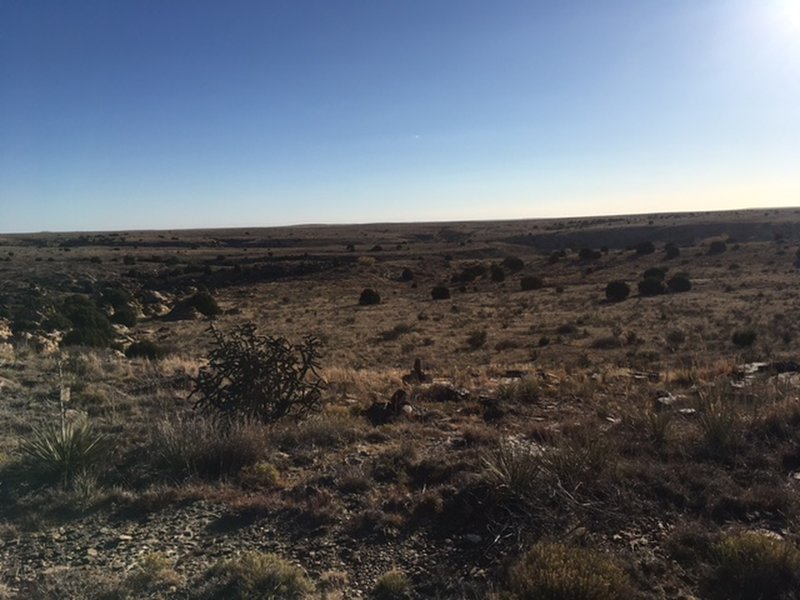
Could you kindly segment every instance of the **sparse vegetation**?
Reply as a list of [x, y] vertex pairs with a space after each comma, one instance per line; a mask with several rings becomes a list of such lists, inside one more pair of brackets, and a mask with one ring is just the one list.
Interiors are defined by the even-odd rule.
[[220, 416], [268, 421], [274, 421], [286, 416], [303, 417], [320, 409], [324, 382], [318, 374], [320, 355], [319, 341], [313, 337], [306, 337], [302, 343], [296, 346], [284, 338], [258, 335], [254, 325], [246, 324], [236, 328], [227, 336], [212, 327], [214, 345], [209, 355], [209, 364], [201, 369], [194, 381], [192, 395], [197, 395], [196, 407]]
[[361, 293], [359, 297], [358, 304], [362, 306], [368, 306], [380, 304], [381, 298], [379, 294], [374, 290], [370, 288], [365, 288]]

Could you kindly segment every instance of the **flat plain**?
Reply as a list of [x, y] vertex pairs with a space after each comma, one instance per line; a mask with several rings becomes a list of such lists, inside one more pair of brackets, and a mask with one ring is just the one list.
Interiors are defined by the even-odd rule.
[[[800, 209], [514, 221], [0, 235], [0, 597], [18, 598], [796, 598], [800, 587], [800, 369], [797, 342], [800, 337]], [[320, 401], [311, 414], [259, 422], [223, 419], [196, 407], [198, 374], [209, 370], [209, 352], [245, 325], [295, 344], [312, 335], [319, 357]], [[35, 442], [67, 430], [82, 432], [97, 444], [66, 457], [34, 451]]]

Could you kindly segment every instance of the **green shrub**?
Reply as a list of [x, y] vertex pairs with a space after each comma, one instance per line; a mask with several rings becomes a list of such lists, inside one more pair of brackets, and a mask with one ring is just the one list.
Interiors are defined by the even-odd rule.
[[68, 423], [62, 418], [59, 424], [51, 424], [34, 430], [29, 438], [23, 440], [20, 446], [20, 450], [34, 471], [46, 476], [59, 477], [64, 486], [69, 485], [78, 474], [95, 469], [107, 455], [103, 436], [95, 433], [88, 424]]
[[191, 395], [198, 395], [195, 407], [217, 415], [270, 422], [286, 416], [303, 417], [321, 408], [324, 382], [318, 374], [320, 353], [320, 341], [312, 336], [306, 336], [301, 344], [296, 345], [281, 337], [258, 335], [254, 324], [245, 324], [234, 329], [228, 337], [211, 327], [214, 341], [208, 357], [208, 364], [199, 370]]
[[445, 285], [439, 285], [432, 288], [431, 292], [431, 296], [433, 300], [444, 300], [450, 298], [450, 291]]
[[130, 293], [124, 289], [119, 287], [108, 287], [101, 294], [102, 303], [110, 306], [116, 309], [118, 309], [128, 305], [132, 298]]
[[755, 533], [739, 533], [726, 536], [712, 547], [713, 566], [704, 586], [709, 597], [722, 600], [783, 600], [797, 597], [800, 589], [800, 551], [789, 542], [766, 535]]
[[653, 243], [649, 241], [645, 241], [640, 243], [635, 246], [635, 251], [637, 255], [647, 255], [651, 254], [655, 252], [655, 247]]
[[404, 268], [400, 276], [400, 280], [406, 282], [411, 281], [414, 279], [414, 275], [412, 270], [408, 268]]
[[630, 295], [630, 288], [626, 282], [619, 280], [610, 282], [606, 287], [605, 294], [607, 299], [612, 302], [619, 302], [624, 300]]
[[383, 574], [377, 581], [371, 597], [377, 600], [401, 600], [408, 597], [411, 591], [411, 582], [407, 576], [400, 570], [394, 569]]
[[739, 330], [733, 333], [731, 338], [734, 345], [744, 348], [752, 346], [758, 336], [755, 331], [751, 329], [745, 329], [743, 330]]
[[143, 358], [151, 360], [157, 360], [162, 358], [167, 354], [165, 350], [153, 342], [148, 340], [144, 340], [135, 342], [128, 347], [125, 352], [125, 356], [128, 358]]
[[361, 293], [359, 299], [358, 304], [362, 306], [375, 305], [380, 304], [381, 298], [377, 291], [369, 288], [365, 288]]
[[540, 289], [543, 285], [543, 282], [541, 278], [534, 276], [528, 276], [521, 278], [520, 283], [522, 291], [528, 291]]
[[515, 600], [616, 600], [633, 597], [630, 580], [623, 570], [609, 558], [601, 553], [578, 547], [573, 547], [558, 543], [539, 542], [509, 570], [508, 589]]
[[314, 586], [303, 569], [290, 563], [276, 554], [251, 551], [232, 559], [223, 561], [212, 567], [206, 575], [208, 580], [203, 597], [210, 598], [224, 598], [232, 600], [301, 600], [308, 597], [314, 590]]

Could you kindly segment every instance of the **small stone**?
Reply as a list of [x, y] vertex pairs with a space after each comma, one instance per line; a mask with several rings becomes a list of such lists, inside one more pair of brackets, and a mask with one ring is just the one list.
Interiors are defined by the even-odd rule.
[[126, 534], [121, 534], [117, 537], [121, 541], [131, 541], [133, 538], [133, 536]]
[[98, 555], [98, 551], [94, 548], [88, 548], [86, 552], [87, 556], [93, 558], [97, 556]]

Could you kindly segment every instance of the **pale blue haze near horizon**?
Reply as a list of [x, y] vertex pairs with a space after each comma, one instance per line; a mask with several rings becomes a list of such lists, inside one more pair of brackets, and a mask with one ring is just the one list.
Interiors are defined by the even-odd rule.
[[322, 223], [494, 219], [800, 205], [800, 0], [417, 1], [343, 0], [266, 2], [175, 0], [0, 0], [0, 231], [156, 229]]

